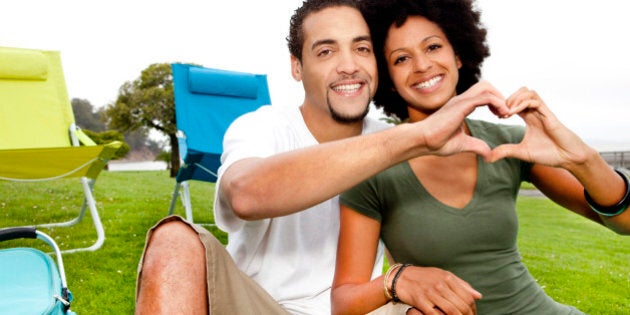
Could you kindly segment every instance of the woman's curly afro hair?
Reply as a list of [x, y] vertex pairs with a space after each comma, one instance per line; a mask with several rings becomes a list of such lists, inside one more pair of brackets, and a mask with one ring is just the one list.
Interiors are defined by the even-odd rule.
[[486, 42], [487, 31], [480, 22], [480, 12], [475, 9], [472, 0], [361, 0], [361, 9], [369, 26], [374, 46], [374, 51], [378, 62], [379, 82], [379, 87], [374, 98], [374, 104], [383, 109], [386, 114], [390, 116], [394, 115], [403, 120], [408, 119], [407, 103], [394, 91], [384, 54], [384, 46], [389, 28], [393, 25], [399, 27], [403, 25], [409, 16], [422, 16], [438, 25], [444, 33], [453, 47], [455, 53], [463, 63], [459, 71], [459, 79], [456, 89], [458, 94], [462, 93], [478, 81], [481, 74], [481, 66], [485, 58], [489, 56], [490, 52]]

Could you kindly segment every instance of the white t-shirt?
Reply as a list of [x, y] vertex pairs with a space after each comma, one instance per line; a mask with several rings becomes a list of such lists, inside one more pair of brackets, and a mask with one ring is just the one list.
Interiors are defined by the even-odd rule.
[[[229, 209], [223, 208], [215, 197], [214, 213], [217, 226], [227, 232], [229, 237], [227, 248], [239, 268], [257, 282], [279, 303], [292, 314], [330, 314], [330, 291], [334, 273], [339, 225], [339, 207], [338, 196], [303, 211], [288, 216], [252, 221], [241, 220]], [[282, 107], [269, 105], [239, 117], [229, 128], [224, 139], [224, 150], [216, 188], [218, 192], [220, 179], [225, 170], [234, 162], [248, 157], [266, 157], [300, 148], [319, 144], [309, 131], [298, 107]], [[366, 117], [363, 134], [384, 129], [389, 125]], [[382, 269], [382, 246], [379, 246], [379, 253], [374, 271], [375, 276], [381, 275]]]

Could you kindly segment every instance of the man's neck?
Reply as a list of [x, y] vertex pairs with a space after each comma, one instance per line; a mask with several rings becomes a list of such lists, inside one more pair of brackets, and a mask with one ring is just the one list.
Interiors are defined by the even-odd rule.
[[302, 105], [300, 108], [301, 113], [306, 125], [311, 133], [319, 143], [321, 143], [338, 140], [362, 134], [363, 124], [363, 120], [355, 123], [345, 123], [334, 120], [329, 112], [319, 111], [308, 106]]

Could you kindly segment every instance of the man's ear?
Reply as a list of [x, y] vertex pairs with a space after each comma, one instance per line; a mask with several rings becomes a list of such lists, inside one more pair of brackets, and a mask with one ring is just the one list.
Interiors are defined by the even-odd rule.
[[291, 56], [291, 71], [293, 78], [297, 81], [301, 81], [302, 79], [302, 65], [300, 60], [296, 57], [292, 55]]

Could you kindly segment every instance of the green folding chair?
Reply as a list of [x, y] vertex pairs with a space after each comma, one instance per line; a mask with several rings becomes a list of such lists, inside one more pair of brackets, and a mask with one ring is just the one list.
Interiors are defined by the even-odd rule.
[[65, 85], [59, 52], [6, 47], [0, 47], [0, 180], [20, 182], [33, 182], [54, 180], [73, 177], [80, 178], [85, 198], [78, 216], [70, 221], [37, 225], [44, 228], [72, 226], [82, 220], [88, 207], [97, 233], [97, 241], [90, 247], [64, 250], [64, 253], [87, 250], [92, 251], [101, 247], [105, 239], [105, 234], [92, 192], [96, 178], [123, 143], [115, 142], [105, 145], [97, 145], [76, 127], [74, 116]]

